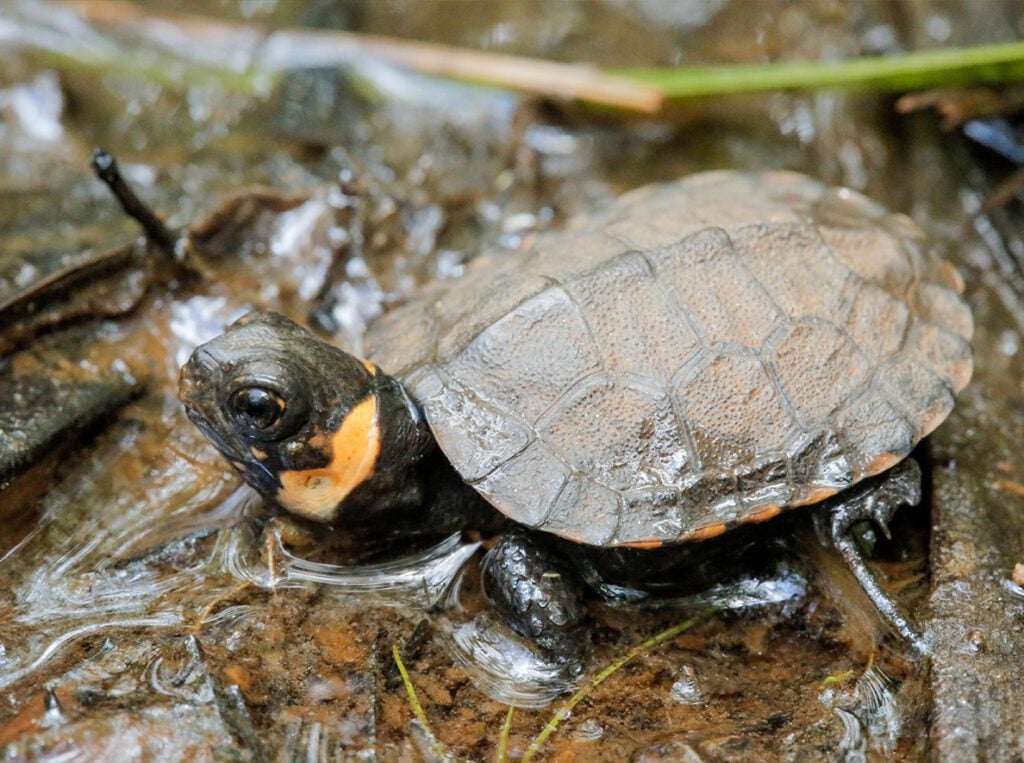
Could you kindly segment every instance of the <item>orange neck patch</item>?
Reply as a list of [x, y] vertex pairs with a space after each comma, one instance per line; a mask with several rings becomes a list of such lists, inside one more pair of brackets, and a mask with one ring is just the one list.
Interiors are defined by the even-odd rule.
[[355, 488], [373, 474], [380, 449], [380, 433], [376, 396], [372, 395], [352, 409], [342, 421], [337, 431], [330, 438], [331, 462], [324, 468], [285, 471], [278, 475], [282, 486], [277, 493], [277, 500], [284, 507], [298, 515], [320, 522], [330, 522], [337, 516], [339, 505]]

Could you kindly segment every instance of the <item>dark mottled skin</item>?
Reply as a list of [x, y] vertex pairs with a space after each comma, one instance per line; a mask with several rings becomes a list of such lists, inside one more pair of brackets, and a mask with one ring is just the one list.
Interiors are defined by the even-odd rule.
[[[181, 372], [180, 395], [190, 419], [216, 446], [248, 484], [275, 503], [281, 472], [326, 467], [330, 457], [315, 442], [316, 435], [333, 432], [355, 405], [372, 393], [377, 397], [382, 440], [380, 452], [372, 477], [352, 490], [333, 524], [355, 534], [371, 535], [390, 530], [439, 534], [462, 528], [468, 515], [484, 530], [502, 525], [504, 520], [458, 477], [435, 443], [420, 412], [393, 378], [370, 369], [340, 349], [316, 340], [308, 331], [282, 316], [266, 312], [249, 314], [232, 325], [227, 333], [197, 348]], [[229, 400], [235, 391], [250, 384], [273, 387], [287, 401], [287, 416], [295, 416], [270, 432], [252, 431], [231, 414]], [[263, 459], [253, 456], [252, 447], [265, 454]]]
[[483, 567], [484, 589], [491, 603], [504, 613], [516, 630], [549, 650], [561, 652], [576, 635], [585, 615], [581, 580], [565, 556], [555, 548], [550, 540], [521, 528], [515, 528], [501, 536], [486, 556]]

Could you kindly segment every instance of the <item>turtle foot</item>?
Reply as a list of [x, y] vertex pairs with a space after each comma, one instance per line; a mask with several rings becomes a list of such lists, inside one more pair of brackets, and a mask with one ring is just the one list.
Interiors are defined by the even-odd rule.
[[830, 532], [832, 542], [869, 598], [889, 625], [919, 653], [927, 655], [929, 650], [923, 637], [879, 584], [878, 579], [868, 566], [864, 554], [851, 531], [858, 522], [866, 520], [872, 522], [887, 538], [891, 537], [888, 524], [899, 507], [916, 505], [921, 500], [921, 473], [919, 465], [913, 459], [906, 459], [879, 478], [858, 486], [832, 508]]
[[565, 559], [535, 535], [519, 528], [504, 534], [485, 557], [483, 569], [484, 590], [487, 597], [515, 631], [531, 640], [554, 657], [572, 657], [581, 650], [583, 638], [579, 626], [585, 615], [585, 606], [579, 581]]

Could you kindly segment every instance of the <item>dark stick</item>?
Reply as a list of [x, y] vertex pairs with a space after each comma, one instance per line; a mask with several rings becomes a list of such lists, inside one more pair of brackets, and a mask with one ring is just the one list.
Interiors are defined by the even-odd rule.
[[93, 154], [91, 165], [95, 173], [110, 189], [119, 202], [125, 213], [138, 222], [143, 229], [147, 238], [160, 249], [165, 252], [172, 261], [177, 261], [177, 245], [178, 238], [136, 194], [121, 174], [116, 159], [106, 151], [96, 148]]

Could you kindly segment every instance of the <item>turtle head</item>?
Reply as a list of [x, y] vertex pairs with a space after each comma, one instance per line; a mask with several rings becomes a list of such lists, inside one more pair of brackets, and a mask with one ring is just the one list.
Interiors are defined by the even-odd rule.
[[385, 377], [375, 367], [323, 342], [293, 321], [275, 313], [253, 312], [234, 323], [223, 334], [196, 348], [180, 373], [179, 396], [190, 418], [249, 484], [268, 499], [305, 518], [323, 522], [334, 522], [346, 497], [374, 475], [381, 449], [380, 380]]

